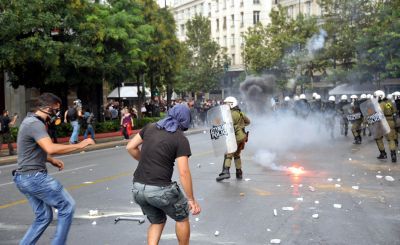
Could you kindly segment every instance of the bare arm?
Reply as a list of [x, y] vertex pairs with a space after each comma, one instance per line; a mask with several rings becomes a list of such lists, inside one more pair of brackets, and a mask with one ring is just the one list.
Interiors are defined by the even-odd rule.
[[186, 156], [176, 158], [179, 171], [180, 181], [182, 185], [186, 195], [188, 199], [188, 203], [193, 214], [195, 215], [200, 213], [201, 209], [199, 205], [196, 201], [194, 197], [192, 184], [192, 180], [189, 166], [188, 161], [188, 157]]
[[37, 141], [37, 142], [42, 149], [47, 153], [51, 155], [56, 154], [63, 154], [71, 152], [76, 150], [81, 149], [89, 145], [95, 144], [93, 140], [90, 138], [86, 139], [83, 141], [77, 144], [68, 145], [58, 144], [53, 143], [50, 137], [46, 137]]
[[130, 141], [127, 145], [126, 148], [128, 152], [134, 159], [139, 160], [140, 160], [141, 150], [140, 152], [139, 146], [143, 143], [143, 139], [141, 138], [140, 134], [136, 134]]

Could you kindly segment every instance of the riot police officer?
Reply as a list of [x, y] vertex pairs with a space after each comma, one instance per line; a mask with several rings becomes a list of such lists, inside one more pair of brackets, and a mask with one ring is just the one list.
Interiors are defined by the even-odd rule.
[[249, 125], [250, 121], [248, 117], [242, 112], [238, 106], [237, 98], [230, 96], [223, 101], [230, 106], [232, 118], [235, 134], [237, 145], [237, 150], [233, 153], [225, 154], [224, 157], [223, 167], [222, 171], [216, 179], [217, 181], [221, 181], [221, 180], [230, 178], [230, 174], [229, 170], [231, 165], [232, 159], [233, 158], [235, 163], [236, 171], [236, 179], [243, 179], [242, 165], [240, 155], [241, 152], [244, 148], [248, 136], [246, 130], [245, 132], [245, 127]]
[[323, 109], [323, 113], [325, 121], [326, 128], [329, 132], [331, 136], [331, 138], [334, 138], [334, 129], [335, 125], [336, 109], [335, 97], [333, 96], [329, 96], [328, 101], [324, 103]]
[[299, 101], [298, 99], [295, 103], [294, 111], [295, 110], [296, 115], [304, 119], [306, 119], [310, 113], [311, 109], [310, 105], [307, 100], [305, 94], [301, 94], [299, 97]]
[[[397, 162], [396, 152], [395, 135], [396, 134], [395, 129], [395, 123], [394, 118], [396, 114], [396, 111], [394, 106], [392, 102], [385, 97], [385, 93], [381, 90], [378, 90], [374, 92], [374, 96], [378, 99], [379, 104], [388, 123], [390, 128], [390, 132], [386, 135], [385, 136], [388, 142], [389, 142], [389, 146], [391, 153], [391, 158], [392, 162]], [[383, 140], [383, 136], [381, 137], [376, 139], [376, 141], [380, 154], [377, 158], [380, 159], [386, 159], [387, 155], [384, 146]]]
[[340, 102], [337, 104], [336, 109], [341, 118], [340, 117], [340, 122], [341, 134], [347, 136], [348, 132], [348, 126], [349, 122], [346, 116], [346, 114], [344, 110], [344, 107], [348, 105], [347, 96], [348, 95], [342, 95], [340, 99]]
[[361, 126], [363, 119], [361, 112], [360, 105], [357, 95], [351, 95], [351, 108], [352, 114], [348, 115], [348, 118], [352, 125], [351, 130], [354, 137], [354, 141], [353, 144], [361, 144], [362, 139], [361, 134]]

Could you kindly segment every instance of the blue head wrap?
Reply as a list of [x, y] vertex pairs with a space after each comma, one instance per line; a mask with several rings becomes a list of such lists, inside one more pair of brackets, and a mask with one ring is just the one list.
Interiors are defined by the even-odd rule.
[[188, 107], [185, 105], [179, 104], [177, 105], [176, 105], [168, 111], [168, 116], [163, 119], [158, 121], [156, 124], [159, 129], [164, 129], [169, 132], [175, 132], [178, 128], [184, 131], [188, 129], [190, 124], [191, 118], [190, 111]]

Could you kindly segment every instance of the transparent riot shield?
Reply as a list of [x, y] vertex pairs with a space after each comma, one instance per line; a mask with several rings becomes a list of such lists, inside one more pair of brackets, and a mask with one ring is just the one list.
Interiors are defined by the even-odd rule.
[[210, 137], [215, 155], [220, 156], [226, 153], [234, 153], [237, 149], [237, 145], [236, 140], [232, 118], [230, 109], [228, 105], [223, 105], [211, 108], [207, 113], [207, 124], [209, 128]]
[[355, 110], [355, 105], [349, 104], [344, 106], [343, 107], [343, 111], [345, 115], [349, 122], [353, 123], [355, 121], [361, 119], [362, 115], [360, 111], [359, 110]]
[[369, 99], [359, 105], [362, 113], [363, 114], [365, 119], [368, 124], [371, 131], [372, 135], [375, 139], [383, 136], [389, 133], [390, 132], [390, 128], [386, 119], [381, 109], [377, 100], [375, 99]]

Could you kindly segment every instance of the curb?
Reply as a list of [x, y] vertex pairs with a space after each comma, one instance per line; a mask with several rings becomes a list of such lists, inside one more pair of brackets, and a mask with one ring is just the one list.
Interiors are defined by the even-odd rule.
[[[126, 146], [129, 141], [129, 140], [122, 139], [124, 140], [119, 139], [123, 136], [120, 136], [116, 137], [112, 137], [112, 140], [107, 142], [95, 144], [96, 145], [89, 146], [83, 150], [79, 150], [71, 152], [67, 154], [62, 154], [65, 155], [75, 154], [81, 151], [87, 152], [116, 147], [117, 146]], [[0, 157], [0, 166], [15, 164], [17, 161], [17, 156], [13, 155], [15, 156], [8, 156]], [[187, 131], [186, 130], [185, 135], [189, 135], [203, 133], [204, 130], [205, 132], [205, 129], [195, 129], [193, 130]]]

